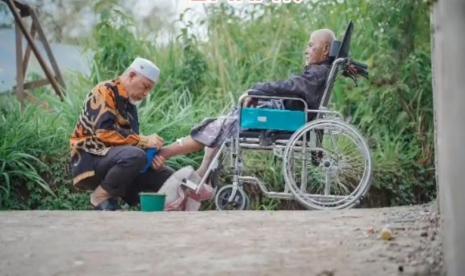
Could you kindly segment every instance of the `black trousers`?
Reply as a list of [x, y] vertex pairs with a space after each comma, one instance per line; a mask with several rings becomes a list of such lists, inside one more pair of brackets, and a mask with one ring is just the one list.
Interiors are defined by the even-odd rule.
[[142, 191], [147, 192], [157, 192], [174, 171], [170, 167], [165, 167], [159, 170], [155, 171], [151, 169], [141, 175], [141, 172], [146, 164], [146, 155], [145, 151], [137, 147], [131, 146], [118, 146], [110, 149], [106, 156], [96, 157], [94, 168], [96, 173], [96, 177], [102, 187], [113, 197], [120, 197], [131, 205], [136, 205], [139, 201], [138, 193]]

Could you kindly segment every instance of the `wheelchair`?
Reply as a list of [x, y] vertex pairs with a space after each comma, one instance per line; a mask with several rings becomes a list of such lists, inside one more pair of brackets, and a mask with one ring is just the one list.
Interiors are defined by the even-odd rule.
[[[357, 75], [368, 77], [368, 66], [351, 60], [348, 54], [353, 25], [350, 21], [342, 41], [334, 41], [331, 48], [332, 63], [319, 108], [315, 110], [308, 109], [307, 103], [303, 99], [288, 97], [250, 96], [244, 93], [239, 100], [239, 122], [240, 130], [237, 135], [229, 138], [221, 145], [201, 183], [205, 183], [208, 177], [216, 184], [215, 205], [218, 210], [244, 210], [249, 208], [250, 201], [245, 189], [245, 185], [254, 185], [265, 197], [279, 199], [296, 200], [307, 209], [340, 209], [349, 208], [359, 204], [370, 188], [372, 172], [372, 161], [370, 151], [363, 137], [357, 129], [345, 121], [340, 113], [327, 109], [335, 79], [341, 72], [355, 81]], [[270, 151], [275, 158], [280, 159], [282, 172], [285, 184], [280, 191], [270, 190], [263, 181], [255, 176], [245, 175], [243, 155], [248, 151]], [[283, 100], [301, 100], [304, 110], [287, 110], [243, 107], [243, 103], [247, 97]], [[230, 183], [220, 186], [217, 175], [229, 173], [225, 178]]]

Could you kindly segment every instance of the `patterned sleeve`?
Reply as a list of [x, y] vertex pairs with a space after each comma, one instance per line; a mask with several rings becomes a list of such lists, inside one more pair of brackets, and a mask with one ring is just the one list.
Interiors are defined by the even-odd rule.
[[[138, 146], [143, 148], [147, 147], [148, 138], [136, 133], [129, 127], [130, 123], [117, 113], [116, 101], [114, 93], [109, 89], [103, 85], [99, 85], [88, 100], [87, 102], [86, 111], [88, 113], [86, 117], [91, 117], [91, 121], [94, 122], [93, 127], [96, 137], [105, 144], [109, 146], [130, 145]], [[123, 126], [128, 126], [128, 127], [121, 127]]]

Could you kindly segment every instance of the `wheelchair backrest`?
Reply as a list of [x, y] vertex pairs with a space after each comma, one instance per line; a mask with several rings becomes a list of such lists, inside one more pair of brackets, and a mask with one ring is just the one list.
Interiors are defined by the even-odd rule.
[[339, 69], [339, 65], [334, 62], [339, 58], [345, 58], [349, 57], [351, 38], [353, 30], [353, 24], [351, 20], [348, 26], [344, 35], [342, 41], [334, 40], [331, 46], [330, 51], [330, 59], [332, 63], [330, 72], [326, 81], [325, 90], [320, 102], [319, 109], [326, 109], [331, 97], [331, 92]]

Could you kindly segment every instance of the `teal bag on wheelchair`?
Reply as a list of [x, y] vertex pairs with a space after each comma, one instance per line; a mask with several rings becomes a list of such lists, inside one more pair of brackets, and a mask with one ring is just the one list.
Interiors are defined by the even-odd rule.
[[268, 130], [291, 131], [295, 131], [306, 123], [306, 113], [302, 111], [283, 110], [275, 109], [246, 108], [245, 108], [241, 109], [241, 129], [244, 130], [255, 129]]

